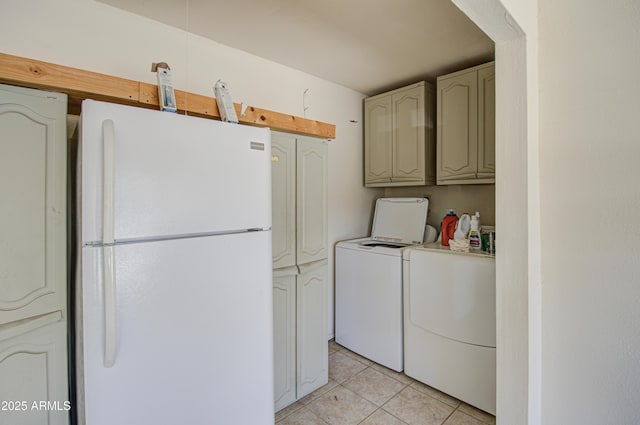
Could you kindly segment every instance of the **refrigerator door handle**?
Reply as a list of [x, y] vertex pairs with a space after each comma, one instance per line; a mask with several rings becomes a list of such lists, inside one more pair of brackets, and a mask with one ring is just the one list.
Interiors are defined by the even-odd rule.
[[115, 364], [116, 350], [116, 339], [117, 335], [116, 328], [116, 301], [115, 278], [115, 246], [111, 245], [103, 247], [103, 267], [104, 289], [104, 344], [104, 367], [109, 368]]
[[114, 243], [114, 201], [115, 167], [115, 135], [114, 124], [112, 120], [108, 119], [103, 121], [103, 212], [103, 219], [102, 240], [103, 244], [108, 245]]
[[104, 296], [104, 324], [105, 328], [104, 343], [104, 366], [108, 368], [114, 366], [116, 351], [116, 302], [115, 279], [115, 262], [114, 229], [114, 196], [115, 162], [115, 135], [114, 124], [112, 120], [108, 119], [103, 121], [103, 220], [102, 224]]

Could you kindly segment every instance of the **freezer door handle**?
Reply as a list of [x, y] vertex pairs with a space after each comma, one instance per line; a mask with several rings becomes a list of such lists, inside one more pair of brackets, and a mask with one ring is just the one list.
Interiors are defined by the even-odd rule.
[[108, 368], [114, 366], [116, 353], [116, 308], [115, 269], [114, 222], [114, 193], [115, 163], [115, 133], [113, 120], [103, 120], [103, 224], [103, 268], [104, 290], [104, 333], [104, 366]]

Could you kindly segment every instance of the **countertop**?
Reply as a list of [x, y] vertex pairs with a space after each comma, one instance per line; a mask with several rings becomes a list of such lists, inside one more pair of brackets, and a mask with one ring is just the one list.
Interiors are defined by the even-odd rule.
[[412, 246], [407, 249], [424, 250], [436, 252], [442, 252], [466, 256], [478, 256], [490, 258], [495, 258], [495, 254], [488, 254], [487, 252], [479, 250], [478, 251], [472, 250], [468, 252], [455, 252], [450, 250], [450, 247], [441, 245], [441, 242], [435, 242], [417, 246]]

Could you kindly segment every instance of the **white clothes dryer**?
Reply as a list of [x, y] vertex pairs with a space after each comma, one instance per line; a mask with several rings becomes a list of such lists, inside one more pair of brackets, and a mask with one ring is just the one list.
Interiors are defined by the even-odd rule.
[[481, 253], [456, 253], [438, 244], [404, 250], [404, 345], [405, 373], [413, 378], [492, 414], [496, 413], [496, 322], [495, 257]]
[[336, 342], [341, 345], [373, 361], [396, 371], [403, 371], [402, 252], [407, 247], [422, 243], [428, 210], [428, 198], [382, 198], [377, 200], [371, 237], [339, 242], [336, 247]]

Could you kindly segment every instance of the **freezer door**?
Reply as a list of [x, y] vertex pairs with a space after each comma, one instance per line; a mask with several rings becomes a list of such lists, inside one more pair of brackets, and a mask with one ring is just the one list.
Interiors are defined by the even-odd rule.
[[[271, 158], [270, 133], [268, 129], [252, 127], [151, 110], [87, 100], [82, 103], [80, 155], [82, 242], [100, 241], [105, 215], [113, 211], [115, 241], [153, 237], [227, 231], [242, 229], [271, 227]], [[112, 207], [103, 195], [113, 189]], [[102, 154], [111, 144], [113, 148], [112, 159]]]
[[81, 307], [78, 363], [81, 416], [88, 425], [134, 424], [203, 424], [252, 425], [273, 424], [274, 412], [271, 256], [271, 232], [250, 232], [241, 234], [120, 245], [115, 248], [115, 354], [112, 367], [105, 367], [105, 318], [111, 315], [105, 311], [103, 272], [103, 247], [84, 247], [82, 253]]

